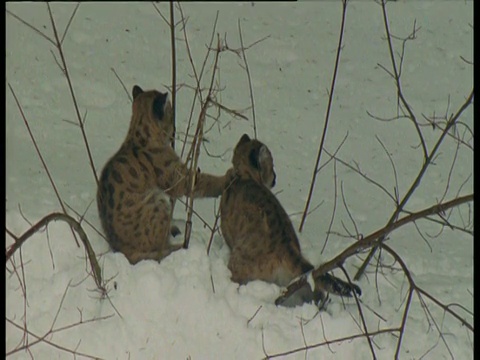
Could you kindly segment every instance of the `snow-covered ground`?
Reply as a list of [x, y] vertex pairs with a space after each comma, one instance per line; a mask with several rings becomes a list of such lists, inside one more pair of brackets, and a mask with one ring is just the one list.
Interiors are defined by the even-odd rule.
[[[277, 286], [257, 281], [241, 287], [231, 281], [227, 265], [229, 252], [220, 234], [215, 234], [210, 254], [205, 253], [211, 232], [195, 217], [189, 249], [175, 252], [160, 263], [144, 261], [132, 267], [123, 255], [110, 252], [107, 244], [90, 225], [83, 223], [108, 283], [110, 301], [101, 299], [92, 278], [87, 275], [83, 249], [77, 248], [67, 224], [57, 222], [30, 238], [14, 256], [18, 272], [9, 261], [6, 267], [6, 353], [29, 342], [29, 351], [14, 352], [9, 359], [72, 359], [70, 351], [106, 359], [255, 359], [363, 333], [355, 300], [332, 297], [327, 310], [319, 313], [313, 304], [291, 309], [273, 305], [281, 290]], [[342, 8], [340, 1], [293, 3], [183, 3], [190, 47], [197, 70], [201, 67], [218, 9], [217, 31], [233, 50], [240, 47], [237, 19], [241, 20], [244, 46], [269, 36], [246, 51], [254, 93], [258, 138], [272, 150], [277, 174], [276, 194], [298, 229], [306, 198], [323, 125], [339, 34]], [[62, 45], [81, 114], [86, 116], [86, 131], [97, 173], [124, 140], [130, 118], [130, 102], [112, 67], [130, 91], [134, 84], [163, 91], [171, 82], [170, 30], [150, 3], [85, 3], [80, 5]], [[386, 146], [395, 164], [399, 195], [403, 197], [417, 175], [423, 160], [416, 129], [408, 119], [384, 122], [372, 119], [367, 112], [386, 119], [397, 115], [397, 93], [394, 82], [381, 67], [391, 69], [381, 9], [377, 2], [349, 2], [344, 40], [325, 148], [332, 153], [349, 134], [337, 156], [393, 192], [396, 179], [389, 160], [377, 138]], [[56, 61], [59, 57], [54, 45], [12, 16], [6, 13], [6, 82], [13, 87], [63, 202], [82, 215], [96, 228], [100, 229], [95, 200], [96, 187], [79, 127], [66, 81]], [[473, 61], [473, 1], [390, 2], [387, 7], [392, 34], [405, 38], [415, 25], [420, 28], [414, 41], [407, 41], [402, 74], [404, 93], [417, 117], [455, 113], [473, 88], [473, 66], [464, 60]], [[319, 172], [312, 202], [311, 212], [299, 237], [304, 255], [315, 265], [332, 258], [353, 242], [341, 234], [356, 232], [342, 199], [341, 188], [359, 233], [366, 235], [384, 226], [396, 207], [387, 195], [340, 162], [331, 162]], [[458, 230], [441, 229], [439, 224], [423, 220], [416, 224], [429, 243], [421, 237], [412, 223], [390, 234], [388, 244], [401, 255], [417, 284], [444, 304], [456, 303], [473, 313], [473, 236]], [[61, 208], [38, 157], [10, 90], [6, 83], [6, 229], [19, 236], [42, 217]], [[400, 359], [473, 359], [473, 333], [429, 300], [425, 309], [414, 294], [400, 354]], [[473, 151], [447, 136], [436, 158], [405, 208], [416, 212], [443, 200], [473, 193]], [[361, 280], [363, 310], [369, 332], [400, 326], [408, 283], [396, 264], [376, 277], [373, 268]], [[203, 172], [222, 174], [229, 168], [233, 148], [243, 132], [253, 135], [251, 111], [245, 110], [248, 121], [222, 113], [216, 125], [210, 120], [199, 164]], [[250, 107], [248, 80], [241, 58], [233, 52], [221, 52], [218, 101], [229, 108], [239, 110]], [[373, 357], [365, 336], [286, 355], [288, 359], [369, 359]], [[7, 3], [7, 9], [54, 39], [47, 9], [44, 3]], [[194, 93], [185, 86], [177, 93], [177, 125], [180, 136], [185, 129]], [[373, 337], [377, 359], [393, 359], [399, 334], [385, 334]], [[177, 59], [178, 82], [195, 86], [184, 43], [179, 40]], [[61, 35], [76, 4], [51, 4]], [[211, 225], [219, 200], [203, 199], [195, 202], [195, 210]], [[458, 226], [468, 222], [469, 208], [465, 205], [452, 212], [449, 222]], [[442, 130], [422, 127], [429, 152]], [[468, 108], [459, 119], [473, 130], [473, 108]], [[353, 257], [345, 265], [352, 277], [362, 259]], [[322, 252], [337, 196], [336, 211], [328, 243]], [[474, 317], [459, 306], [452, 307], [472, 325]], [[185, 219], [184, 207], [177, 205], [175, 219]], [[211, 72], [209, 67], [202, 84], [207, 87]], [[157, 4], [168, 18], [168, 4]], [[385, 264], [394, 264], [391, 258], [383, 254]], [[14, 241], [7, 233], [6, 248]], [[395, 41], [396, 51], [401, 52], [401, 42]], [[474, 146], [467, 131], [465, 141]], [[28, 329], [28, 336], [14, 324]], [[25, 284], [27, 303], [20, 285]], [[47, 337], [39, 343], [34, 335]], [[458, 125], [460, 136], [466, 128]]]

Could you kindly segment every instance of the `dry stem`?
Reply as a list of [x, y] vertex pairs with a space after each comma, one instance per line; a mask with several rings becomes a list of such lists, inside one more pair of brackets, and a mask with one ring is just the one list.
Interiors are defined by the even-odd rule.
[[78, 233], [83, 244], [91, 265], [92, 273], [97, 286], [99, 289], [103, 289], [101, 271], [100, 267], [97, 262], [95, 254], [86, 234], [80, 224], [80, 223], [67, 214], [61, 213], [51, 213], [43, 218], [19, 237], [15, 237], [15, 241], [6, 252], [6, 263], [10, 259], [17, 249], [19, 249], [25, 241], [42, 228], [47, 225], [52, 221], [60, 220], [65, 222]]
[[[72, 100], [80, 129], [82, 134], [89, 161], [97, 186], [99, 181], [96, 172], [85, 129], [84, 122], [80, 113], [68, 68], [62, 46], [62, 41], [66, 34], [66, 30], [68, 30], [68, 25], [61, 41], [60, 39], [57, 30], [56, 24], [48, 1], [46, 4], [47, 6], [51, 22], [55, 38], [55, 45], [57, 49], [61, 59], [62, 66], [62, 70], [65, 75]], [[78, 7], [74, 11], [70, 20], [69, 23], [72, 21]]]
[[[329, 271], [343, 265], [346, 260], [350, 257], [357, 254], [362, 251], [381, 244], [388, 234], [402, 226], [434, 214], [439, 214], [451, 208], [473, 201], [473, 194], [469, 194], [469, 195], [458, 197], [450, 201], [438, 204], [406, 216], [359, 240], [351, 245], [334, 258], [315, 269], [312, 273], [313, 277], [316, 278]], [[301, 282], [306, 280], [302, 277], [297, 281], [289, 285], [286, 291], [281, 297], [289, 296], [301, 286]]]
[[256, 116], [255, 112], [255, 108], [253, 90], [250, 73], [247, 60], [244, 46], [241, 26], [240, 19], [238, 19], [238, 24], [239, 34], [241, 49], [242, 57], [247, 75], [249, 87], [250, 97], [251, 101], [252, 113], [253, 124], [254, 134], [255, 140], [257, 137]]
[[175, 148], [176, 123], [176, 94], [177, 90], [176, 77], [176, 58], [175, 35], [174, 10], [174, 2], [172, 1], [169, 3], [170, 7], [170, 24], [169, 22], [171, 39], [172, 63], [172, 107], [173, 129], [173, 134], [171, 142], [172, 148]]
[[218, 60], [220, 52], [220, 40], [218, 37], [218, 50], [215, 55], [209, 92], [202, 106], [194, 138], [190, 152], [191, 156], [188, 156], [189, 159], [192, 159], [190, 169], [190, 173], [192, 174], [191, 187], [190, 191], [191, 195], [187, 200], [188, 204], [188, 210], [185, 231], [185, 235], [184, 248], [188, 248], [190, 238], [192, 221], [191, 223], [194, 197], [193, 196], [196, 179], [197, 171], [194, 170], [198, 168], [198, 161], [200, 153], [200, 148], [203, 138], [203, 129], [207, 110], [210, 103], [210, 99], [213, 95], [215, 77], [217, 70]]
[[[385, 227], [386, 228], [393, 224], [399, 215], [403, 210], [406, 204], [419, 185], [427, 169], [436, 155], [439, 148], [451, 127], [455, 125], [456, 122], [467, 107], [472, 103], [474, 94], [473, 88], [467, 99], [459, 109], [456, 114], [451, 116], [443, 132], [439, 137], [432, 150], [427, 157], [415, 179], [407, 192], [399, 203], [387, 224]], [[377, 244], [370, 252], [353, 279], [358, 280], [364, 272], [370, 261], [377, 249]], [[386, 233], [379, 241], [380, 244], [388, 233]]]
[[305, 223], [314, 188], [319, 165], [326, 135], [330, 116], [331, 105], [332, 105], [336, 79], [342, 46], [346, 16], [347, 4], [347, 0], [342, 0], [342, 19], [336, 56], [335, 63], [331, 85], [329, 93], [329, 96], [323, 131], [317, 156], [313, 172], [308, 195], [303, 214], [299, 228], [300, 233], [303, 229], [304, 223]]
[[[67, 214], [65, 206], [60, 195], [51, 175], [48, 167], [41, 153], [34, 136], [30, 128], [29, 123], [23, 111], [23, 109], [10, 83], [8, 83], [9, 88], [14, 98], [22, 118], [29, 134], [31, 140], [35, 148], [37, 154], [39, 158], [46, 173], [50, 183], [54, 191], [58, 201], [64, 213]], [[78, 247], [80, 247], [79, 243], [72, 228], [72, 234]]]
[[78, 352], [76, 348], [68, 348], [58, 344], [49, 339], [56, 333], [86, 324], [111, 318], [114, 315], [111, 315], [88, 319], [84, 320], [80, 310], [80, 321], [56, 328], [55, 325], [63, 305], [67, 292], [71, 285], [70, 282], [67, 286], [61, 299], [56, 313], [49, 330], [42, 336], [36, 334], [27, 329], [26, 324], [22, 327], [11, 319], [6, 318], [7, 323], [22, 331], [24, 334], [29, 335], [37, 340], [20, 346], [16, 346], [13, 350], [6, 351], [6, 357], [10, 356], [23, 350], [27, 351], [32, 357], [31, 348], [35, 345], [42, 342], [64, 352], [72, 354], [75, 358], [76, 356], [92, 359], [100, 359], [99, 357], [90, 355], [85, 353]]
[[[474, 92], [473, 88], [467, 99], [459, 109], [456, 114], [451, 116], [448, 120], [446, 125], [430, 153], [428, 153], [425, 142], [416, 117], [408, 103], [404, 97], [400, 81], [401, 71], [401, 67], [398, 69], [394, 54], [392, 42], [392, 36], [390, 32], [388, 18], [386, 8], [386, 0], [381, 0], [381, 4], [387, 40], [393, 73], [385, 69], [394, 79], [396, 83], [398, 97], [402, 105], [406, 110], [408, 114], [408, 118], [411, 119], [415, 126], [422, 146], [424, 157], [424, 162], [417, 176], [414, 180], [409, 189], [397, 206], [394, 212], [387, 223], [386, 227], [394, 223], [404, 208], [410, 198], [419, 185], [425, 173], [429, 166], [433, 161], [441, 144], [451, 128], [455, 125], [463, 111], [470, 105], [473, 100]], [[354, 279], [358, 280], [362, 275], [377, 250], [377, 245], [371, 249], [367, 257], [362, 264], [355, 275]], [[407, 38], [403, 39], [400, 61], [403, 65], [404, 54], [406, 41], [415, 38], [417, 29], [414, 23], [414, 28], [412, 33]], [[384, 237], [378, 241], [381, 243], [384, 239]]]

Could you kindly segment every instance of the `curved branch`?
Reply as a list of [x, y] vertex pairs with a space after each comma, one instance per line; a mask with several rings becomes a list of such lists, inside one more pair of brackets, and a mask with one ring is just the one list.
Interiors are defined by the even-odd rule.
[[[455, 125], [461, 115], [465, 110], [472, 103], [474, 95], [474, 89], [472, 89], [470, 94], [466, 100], [459, 109], [456, 114], [451, 116], [447, 123], [444, 130], [438, 139], [419, 172], [409, 189], [399, 204], [385, 227], [386, 228], [393, 224], [411, 196], [419, 185], [424, 175], [437, 153], [444, 139], [447, 135], [451, 127]], [[371, 259], [377, 250], [377, 245], [370, 252], [355, 275], [353, 280], [358, 280], [365, 270]], [[380, 243], [385, 239], [383, 238], [378, 241]]]
[[[379, 246], [388, 234], [397, 229], [407, 224], [433, 214], [441, 213], [449, 209], [465, 203], [473, 201], [474, 195], [470, 194], [465, 196], [459, 197], [447, 202], [441, 203], [404, 217], [391, 224], [384, 227], [356, 242], [347, 248], [333, 259], [321, 265], [312, 271], [312, 276], [316, 278], [338, 267], [342, 266], [346, 259], [366, 249]], [[281, 295], [281, 298], [291, 296], [295, 291], [299, 289], [306, 280], [303, 275], [302, 277], [288, 286], [284, 294]]]
[[23, 244], [23, 243], [42, 228], [47, 225], [52, 221], [60, 220], [65, 222], [70, 225], [71, 228], [77, 232], [84, 246], [91, 265], [94, 279], [98, 288], [103, 289], [102, 282], [101, 269], [98, 263], [93, 249], [91, 246], [87, 236], [80, 224], [75, 219], [68, 215], [63, 213], [51, 213], [43, 218], [24, 233], [21, 237], [15, 238], [15, 242], [6, 251], [6, 264], [11, 257]]

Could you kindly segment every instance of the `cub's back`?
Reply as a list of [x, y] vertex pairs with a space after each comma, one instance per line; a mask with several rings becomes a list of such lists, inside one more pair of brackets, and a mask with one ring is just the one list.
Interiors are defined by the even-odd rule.
[[230, 247], [241, 246], [257, 248], [262, 246], [266, 252], [284, 247], [299, 253], [300, 247], [291, 222], [284, 209], [276, 198], [267, 187], [250, 179], [236, 179], [224, 192], [222, 198], [221, 211], [221, 215], [224, 232], [225, 239]]

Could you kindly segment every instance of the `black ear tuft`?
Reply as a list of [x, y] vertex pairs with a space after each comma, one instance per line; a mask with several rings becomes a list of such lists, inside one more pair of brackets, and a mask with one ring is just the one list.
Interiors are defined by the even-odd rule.
[[160, 94], [155, 97], [153, 104], [152, 110], [153, 114], [157, 119], [162, 120], [163, 120], [164, 114], [164, 110], [166, 102], [168, 97], [168, 93], [163, 94], [159, 93]]
[[259, 150], [258, 148], [254, 148], [250, 151], [249, 156], [249, 160], [252, 167], [258, 170], [260, 170], [260, 165], [258, 155], [259, 157]]
[[134, 85], [133, 90], [132, 88], [132, 93], [133, 99], [134, 101], [137, 97], [137, 96], [144, 92], [138, 85]]
[[249, 136], [247, 134], [243, 134], [238, 143], [237, 146], [245, 143], [250, 141], [251, 140]]

